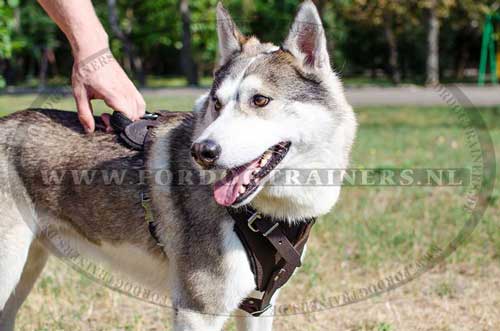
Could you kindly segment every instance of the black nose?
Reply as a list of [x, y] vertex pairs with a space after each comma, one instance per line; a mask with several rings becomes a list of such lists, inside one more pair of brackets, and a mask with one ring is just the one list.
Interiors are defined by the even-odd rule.
[[198, 143], [194, 143], [191, 148], [191, 153], [196, 162], [203, 166], [208, 168], [212, 166], [219, 157], [221, 153], [221, 146], [212, 140], [204, 140]]

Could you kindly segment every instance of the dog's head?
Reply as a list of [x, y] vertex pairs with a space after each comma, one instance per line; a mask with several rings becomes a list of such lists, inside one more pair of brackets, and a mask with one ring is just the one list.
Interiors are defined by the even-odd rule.
[[197, 104], [198, 118], [192, 150], [194, 160], [203, 167], [229, 170], [227, 176], [214, 184], [214, 197], [220, 205], [237, 207], [250, 203], [264, 213], [287, 219], [297, 219], [317, 216], [328, 212], [337, 201], [340, 190], [339, 186], [303, 186], [286, 178], [295, 172], [286, 170], [340, 169], [347, 167], [350, 149], [355, 135], [356, 123], [352, 109], [346, 101], [341, 83], [331, 68], [324, 31], [316, 8], [311, 1], [305, 1], [301, 6], [287, 38], [281, 47], [261, 42], [254, 37], [246, 37], [242, 35], [226, 10], [219, 4], [217, 9], [220, 67], [215, 73], [214, 83], [209, 94], [201, 98]]

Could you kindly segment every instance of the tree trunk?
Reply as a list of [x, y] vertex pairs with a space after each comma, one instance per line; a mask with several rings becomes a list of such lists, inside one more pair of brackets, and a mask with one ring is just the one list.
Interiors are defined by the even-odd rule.
[[49, 47], [43, 47], [42, 58], [40, 59], [39, 80], [39, 89], [43, 89], [46, 87], [47, 79], [49, 72], [49, 64], [52, 69], [52, 75], [57, 75], [57, 68], [55, 54], [53, 48]]
[[439, 40], [440, 24], [439, 19], [437, 13], [437, 0], [432, 0], [430, 8], [428, 10], [428, 20], [427, 24], [428, 26], [427, 47], [428, 45], [427, 63], [426, 78], [427, 84], [435, 84], [439, 83]]
[[401, 83], [401, 76], [399, 62], [399, 54], [397, 44], [397, 40], [393, 29], [392, 22], [392, 18], [389, 16], [384, 18], [384, 32], [385, 36], [389, 49], [389, 73], [391, 77], [392, 82], [397, 85]]
[[127, 36], [122, 30], [119, 25], [118, 12], [116, 5], [116, 0], [107, 0], [108, 8], [108, 17], [111, 28], [114, 35], [121, 41], [126, 55], [130, 64], [131, 69], [134, 75], [140, 86], [146, 86], [146, 80], [143, 66], [142, 59], [135, 54], [134, 46]]
[[181, 52], [181, 65], [184, 73], [186, 77], [187, 81], [190, 86], [198, 86], [198, 74], [196, 64], [193, 58], [192, 49], [191, 26], [189, 3], [189, 0], [180, 0], [180, 7], [182, 22], [182, 38], [183, 44]]
[[42, 54], [41, 61], [40, 59], [39, 79], [39, 89], [44, 89], [46, 86], [47, 77], [49, 60], [49, 50], [48, 48], [44, 48]]
[[463, 80], [465, 76], [465, 69], [466, 69], [470, 54], [469, 53], [469, 45], [464, 39], [459, 41], [458, 51], [456, 52], [455, 63], [455, 79], [459, 80]]
[[474, 34], [469, 27], [465, 27], [458, 33], [458, 37], [456, 41], [456, 46], [458, 50], [455, 57], [455, 71], [454, 75], [456, 80], [463, 80], [465, 77], [465, 72], [470, 56], [470, 45], [469, 41], [474, 39]]

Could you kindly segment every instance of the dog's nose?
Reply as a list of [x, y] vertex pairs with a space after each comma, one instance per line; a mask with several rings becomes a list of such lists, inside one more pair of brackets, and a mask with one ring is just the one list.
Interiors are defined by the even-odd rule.
[[196, 162], [205, 167], [211, 167], [219, 157], [221, 153], [221, 146], [212, 140], [204, 140], [198, 143], [194, 143], [191, 148], [192, 155]]

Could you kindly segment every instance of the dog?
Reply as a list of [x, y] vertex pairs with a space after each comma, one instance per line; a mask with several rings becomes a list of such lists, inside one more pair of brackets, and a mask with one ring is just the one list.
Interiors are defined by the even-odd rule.
[[[340, 79], [331, 67], [324, 30], [317, 9], [310, 0], [301, 4], [288, 36], [281, 47], [244, 36], [221, 4], [217, 8], [217, 27], [220, 62], [210, 91], [197, 100], [193, 112], [168, 113], [151, 131], [151, 143], [145, 152], [135, 151], [120, 143], [115, 134], [100, 132], [89, 135], [83, 133], [75, 113], [46, 109], [34, 109], [17, 112], [0, 119], [0, 331], [13, 331], [16, 314], [45, 265], [49, 254], [62, 254], [47, 237], [47, 233], [63, 238], [82, 255], [99, 261], [156, 291], [169, 294], [173, 310], [174, 331], [220, 331], [229, 315], [236, 315], [238, 330], [272, 330], [272, 307], [259, 318], [237, 309], [244, 298], [257, 295], [255, 279], [244, 246], [234, 230], [234, 220], [226, 211], [250, 206], [262, 214], [292, 225], [329, 213], [340, 194], [340, 186], [270, 185], [286, 175], [279, 169], [343, 169], [347, 167], [357, 125], [353, 110], [346, 100]], [[222, 173], [222, 178], [208, 185], [182, 185], [158, 184], [156, 180], [139, 178], [142, 169], [156, 175], [163, 170], [194, 172], [204, 171]], [[126, 169], [121, 185], [110, 184], [98, 176], [88, 185], [78, 183], [70, 176], [61, 176], [57, 184], [49, 185], [51, 171], [66, 174], [90, 169], [110, 171]], [[145, 225], [141, 194], [144, 189], [149, 192], [159, 245]]]

